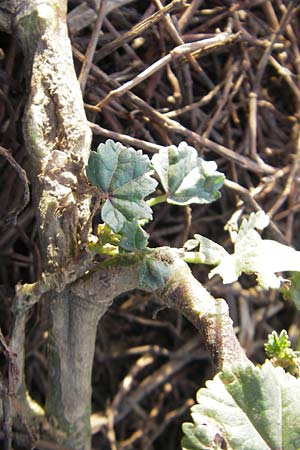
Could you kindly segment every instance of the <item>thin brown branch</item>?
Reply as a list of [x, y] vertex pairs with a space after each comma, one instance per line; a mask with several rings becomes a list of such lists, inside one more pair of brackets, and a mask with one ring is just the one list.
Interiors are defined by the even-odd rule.
[[13, 157], [9, 151], [5, 147], [0, 146], [0, 156], [4, 157], [9, 163], [16, 171], [23, 185], [23, 189], [24, 191], [22, 201], [20, 205], [9, 212], [5, 217], [1, 219], [1, 223], [5, 224], [9, 222], [13, 222], [15, 224], [17, 217], [20, 213], [27, 205], [30, 199], [29, 184], [26, 173]]
[[100, 4], [96, 22], [89, 43], [83, 64], [81, 70], [79, 77], [79, 81], [82, 92], [84, 92], [90, 69], [95, 51], [97, 45], [98, 39], [99, 34], [102, 27], [103, 20], [105, 15], [105, 7], [107, 0], [100, 0], [101, 2]]
[[104, 46], [95, 54], [95, 62], [98, 63], [102, 59], [116, 50], [120, 47], [134, 39], [135, 37], [140, 36], [148, 29], [156, 24], [161, 20], [164, 15], [172, 12], [176, 12], [181, 9], [186, 7], [185, 0], [174, 0], [153, 14], [137, 24], [128, 31], [118, 38]]

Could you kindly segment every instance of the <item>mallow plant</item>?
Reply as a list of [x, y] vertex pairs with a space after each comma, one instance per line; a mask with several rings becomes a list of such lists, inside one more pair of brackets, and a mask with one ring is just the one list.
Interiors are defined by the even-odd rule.
[[[203, 204], [212, 202], [220, 197], [220, 190], [224, 181], [224, 175], [216, 170], [216, 162], [208, 162], [199, 157], [196, 150], [185, 142], [181, 142], [178, 147], [174, 146], [164, 148], [150, 160], [141, 150], [136, 151], [132, 148], [127, 148], [118, 142], [107, 140], [105, 144], [100, 144], [96, 152], [91, 153], [87, 169], [87, 175], [90, 183], [98, 188], [100, 193], [101, 211], [101, 217], [103, 224], [98, 227], [98, 235], [96, 239], [91, 239], [90, 248], [102, 253], [112, 254], [123, 253], [133, 253], [141, 258], [142, 264], [139, 273], [139, 279], [140, 287], [155, 290], [163, 287], [168, 274], [169, 268], [167, 263], [160, 262], [151, 256], [153, 251], [147, 246], [149, 235], [143, 228], [146, 222], [152, 219], [152, 207], [158, 203], [167, 202], [171, 204], [183, 206], [193, 203]], [[158, 183], [154, 173], [158, 178], [165, 193], [149, 198], [155, 191]]]
[[[300, 401], [299, 354], [292, 350], [286, 331], [271, 334], [266, 345], [267, 361], [261, 366], [254, 366], [247, 357], [236, 336], [226, 301], [221, 298], [214, 298], [193, 275], [188, 264], [206, 264], [212, 266], [209, 277], [219, 275], [224, 283], [233, 283], [243, 273], [254, 274], [262, 289], [283, 289], [283, 296], [291, 298], [299, 305], [300, 252], [275, 241], [262, 238], [260, 232], [268, 226], [269, 218], [262, 210], [241, 219], [235, 213], [227, 226], [234, 251], [229, 252], [219, 244], [197, 233], [180, 248], [150, 248], [146, 224], [152, 219], [154, 206], [163, 202], [179, 207], [194, 204], [209, 204], [218, 199], [225, 179], [224, 174], [220, 173], [215, 162], [202, 160], [195, 149], [185, 142], [160, 149], [150, 160], [147, 155], [112, 140], [100, 144], [96, 152], [91, 152], [85, 174], [79, 176], [78, 202], [87, 213], [81, 224], [75, 221], [77, 215], [71, 215], [77, 204], [70, 203], [67, 216], [59, 222], [64, 207], [50, 197], [44, 196], [48, 217], [53, 218], [52, 228], [44, 228], [51, 236], [45, 240], [48, 250], [56, 239], [62, 247], [69, 243], [72, 251], [61, 265], [56, 264], [34, 283], [17, 285], [14, 303], [14, 323], [10, 345], [16, 355], [20, 376], [15, 390], [21, 404], [28, 404], [24, 371], [24, 341], [27, 312], [38, 300], [48, 299], [54, 323], [48, 338], [49, 384], [43, 420], [54, 417], [58, 433], [56, 439], [62, 446], [87, 450], [91, 449], [91, 377], [97, 328], [99, 321], [116, 296], [136, 288], [156, 293], [164, 304], [181, 312], [199, 331], [211, 356], [215, 377], [199, 390], [196, 405], [191, 408], [192, 422], [183, 424], [182, 450], [213, 449], [258, 450], [273, 449], [300, 450]], [[100, 211], [97, 228], [91, 234], [91, 224], [96, 211]], [[62, 228], [70, 217], [74, 217], [74, 227]], [[65, 176], [54, 179], [56, 183], [71, 180]], [[291, 274], [290, 282], [281, 277], [281, 272]], [[91, 208], [86, 199], [92, 198]], [[52, 177], [54, 171], [45, 173]], [[61, 186], [63, 193], [67, 186]]]
[[[265, 346], [267, 358], [263, 366], [254, 366], [247, 358], [233, 355], [236, 347], [232, 336], [228, 337], [224, 306], [215, 299], [216, 305], [206, 316], [204, 303], [192, 304], [185, 300], [185, 295], [194, 283], [191, 278], [190, 285], [179, 292], [181, 305], [182, 311], [193, 310], [186, 314], [198, 328], [207, 327], [204, 332], [212, 353], [225, 354], [221, 364], [217, 364], [217, 373], [197, 395], [197, 404], [191, 408], [192, 422], [183, 424], [182, 450], [216, 449], [265, 450], [269, 449], [300, 450], [300, 382], [299, 375], [300, 359], [298, 353], [293, 351], [287, 334], [284, 330], [278, 335], [274, 330]], [[92, 151], [86, 171], [89, 182], [97, 188], [101, 211], [102, 224], [98, 225], [97, 233], [89, 237], [89, 251], [112, 257], [139, 260], [138, 283], [140, 288], [160, 293], [166, 297], [171, 282], [172, 259], [158, 257], [157, 249], [148, 248], [149, 235], [144, 228], [153, 215], [152, 206], [164, 202], [179, 206], [210, 203], [218, 199], [225, 177], [217, 169], [216, 163], [206, 161], [199, 157], [197, 151], [185, 142], [163, 148], [150, 159], [140, 151], [125, 147], [121, 143], [108, 140], [98, 146], [97, 153]], [[268, 226], [269, 218], [262, 210], [243, 218], [239, 224], [235, 214], [228, 227], [233, 249], [231, 254], [217, 243], [197, 233], [180, 249], [171, 249], [184, 262], [214, 266], [208, 276], [219, 275], [225, 285], [236, 281], [242, 273], [255, 274], [258, 284], [264, 289], [279, 289], [284, 280], [285, 296], [289, 296], [289, 284], [292, 298], [297, 296], [297, 274], [300, 270], [300, 252], [273, 240], [263, 239], [260, 232]], [[289, 283], [277, 273], [292, 272], [292, 278]], [[160, 183], [160, 195], [154, 195]], [[226, 355], [226, 346], [230, 347]]]

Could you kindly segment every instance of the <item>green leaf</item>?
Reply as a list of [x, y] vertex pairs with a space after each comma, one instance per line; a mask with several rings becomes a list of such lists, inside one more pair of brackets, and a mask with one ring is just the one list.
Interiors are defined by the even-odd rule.
[[[218, 264], [209, 274], [210, 278], [216, 274], [222, 277], [224, 284], [228, 284], [236, 281], [243, 272], [249, 274], [256, 274], [259, 285], [265, 289], [274, 288], [279, 288], [282, 278], [275, 275], [277, 272], [292, 271], [300, 271], [300, 253], [292, 248], [272, 240], [263, 240], [255, 228], [260, 229], [264, 228], [268, 223], [268, 216], [261, 211], [260, 212], [251, 214], [248, 220], [244, 219], [238, 231], [235, 236], [234, 249], [234, 253], [230, 254], [223, 249], [223, 253], [217, 244], [201, 236], [197, 238], [200, 243], [200, 252], [205, 256], [207, 264]], [[220, 261], [217, 260], [221, 257]]]
[[164, 287], [170, 273], [170, 269], [168, 264], [164, 262], [158, 260], [150, 256], [147, 256], [143, 258], [142, 264], [140, 268], [139, 275], [139, 285], [141, 289], [146, 289], [151, 291], [155, 291]]
[[262, 367], [256, 367], [251, 364], [247, 366], [226, 369], [215, 377], [212, 381], [208, 381], [205, 388], [199, 390], [197, 396], [197, 404], [190, 409], [194, 423], [183, 424], [183, 431], [185, 435], [182, 441], [182, 450], [222, 449], [241, 450], [300, 450], [300, 380], [285, 372], [282, 368], [274, 366], [267, 360]]
[[161, 149], [158, 154], [153, 155], [152, 162], [153, 166], [157, 173], [164, 189], [167, 194], [167, 202], [172, 204], [183, 205], [187, 205], [193, 203], [203, 204], [204, 203], [211, 203], [220, 197], [219, 189], [221, 188], [224, 182], [224, 175], [216, 171], [217, 165], [212, 161], [208, 162], [199, 157], [197, 151], [185, 142], [181, 142], [178, 147], [174, 145]]
[[135, 220], [131, 222], [126, 222], [123, 227], [121, 231], [122, 236], [123, 236], [119, 244], [119, 246], [127, 251], [140, 251], [144, 249], [147, 245], [149, 236]]
[[265, 345], [265, 350], [269, 358], [276, 356], [277, 357], [283, 352], [287, 349], [291, 347], [291, 343], [287, 334], [286, 330], [282, 330], [279, 336], [278, 335], [276, 331], [274, 331], [270, 334], [268, 336], [268, 341]]
[[268, 340], [264, 347], [268, 357], [271, 361], [273, 365], [282, 367], [293, 375], [298, 377], [300, 373], [300, 361], [299, 352], [295, 352], [291, 347], [291, 343], [288, 336], [286, 330], [282, 330], [279, 335], [274, 331], [268, 335]]
[[87, 176], [90, 182], [102, 191], [105, 202], [102, 208], [101, 213], [102, 220], [109, 225], [114, 232], [119, 232], [127, 221], [152, 218], [152, 212], [150, 207], [146, 203], [144, 198], [155, 190], [157, 183], [151, 176], [151, 166], [147, 155], [143, 155], [141, 150], [136, 151], [132, 148], [127, 148], [120, 143], [108, 139], [105, 144], [100, 144], [96, 152], [92, 152], [90, 156], [87, 168]]

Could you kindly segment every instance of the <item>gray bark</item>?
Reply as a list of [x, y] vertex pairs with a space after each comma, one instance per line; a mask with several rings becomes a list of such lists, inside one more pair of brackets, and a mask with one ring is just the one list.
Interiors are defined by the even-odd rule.
[[[37, 207], [40, 236], [40, 244], [43, 257], [43, 270], [52, 273], [67, 266], [68, 262], [76, 257], [84, 244], [82, 240], [82, 231], [89, 218], [89, 198], [85, 192], [87, 185], [84, 173], [90, 150], [91, 134], [86, 120], [81, 93], [74, 69], [71, 48], [66, 25], [66, 1], [47, 1], [28, 0], [15, 3], [14, 28], [21, 43], [26, 61], [29, 85], [29, 97], [23, 121], [24, 137], [31, 168], [29, 175], [32, 183], [35, 203]], [[50, 309], [52, 327], [49, 334], [50, 349], [49, 354], [49, 400], [46, 407], [47, 416], [53, 418], [60, 432], [61, 443], [80, 449], [88, 449], [90, 445], [90, 402], [91, 364], [85, 364], [82, 359], [86, 349], [92, 349], [94, 345], [96, 323], [100, 313], [95, 307], [77, 298], [68, 289], [60, 292], [52, 291], [48, 298]], [[78, 335], [81, 323], [85, 332]], [[72, 376], [73, 385], [69, 383]]]
[[[18, 352], [19, 366], [23, 373], [25, 310], [42, 297], [48, 301], [51, 314], [51, 327], [49, 335], [49, 390], [46, 405], [46, 414], [58, 428], [57, 439], [61, 444], [79, 450], [88, 450], [90, 446], [90, 418], [91, 374], [97, 323], [116, 295], [138, 287], [138, 272], [140, 261], [135, 258], [113, 258], [93, 268], [90, 263], [93, 255], [85, 254], [85, 231], [90, 218], [89, 201], [90, 195], [84, 169], [89, 155], [91, 135], [85, 116], [81, 94], [74, 70], [71, 49], [66, 26], [66, 0], [14, 0], [0, 4], [0, 26], [7, 20], [6, 26], [15, 30], [22, 46], [27, 65], [29, 96], [24, 118], [24, 137], [31, 168], [29, 174], [33, 188], [40, 232], [40, 243], [45, 274], [35, 285], [18, 287], [16, 299], [16, 323], [11, 343]], [[157, 249], [156, 257], [171, 264], [171, 275], [165, 288], [159, 293], [166, 304], [179, 310], [204, 334], [217, 370], [226, 362], [248, 362], [234, 334], [226, 303], [219, 299], [215, 300], [193, 277], [187, 265], [183, 263], [175, 251], [168, 249]], [[20, 391], [24, 390], [24, 380], [21, 376]]]

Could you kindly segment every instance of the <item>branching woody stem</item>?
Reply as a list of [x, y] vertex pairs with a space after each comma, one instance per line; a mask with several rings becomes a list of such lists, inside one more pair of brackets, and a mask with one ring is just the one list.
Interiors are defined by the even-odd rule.
[[[29, 171], [37, 211], [44, 275], [38, 283], [17, 288], [16, 317], [11, 345], [18, 352], [19, 366], [23, 373], [24, 351], [25, 313], [27, 308], [41, 298], [47, 301], [51, 319], [49, 334], [49, 391], [46, 403], [46, 415], [56, 423], [60, 445], [80, 450], [90, 450], [90, 419], [91, 375], [97, 326], [100, 318], [117, 295], [139, 287], [138, 272], [141, 262], [139, 257], [124, 258], [120, 256], [107, 259], [94, 268], [89, 254], [84, 252], [88, 226], [91, 222], [88, 187], [84, 169], [90, 152], [91, 133], [85, 116], [81, 93], [74, 69], [71, 50], [66, 27], [66, 0], [12, 0], [3, 2], [1, 8], [13, 22], [13, 27], [21, 43], [27, 64], [29, 96], [23, 121], [25, 145], [28, 151]], [[164, 289], [157, 293], [168, 306], [179, 310], [190, 320], [203, 335], [217, 371], [227, 362], [247, 363], [247, 359], [235, 336], [225, 300], [214, 299], [195, 278], [176, 250], [161, 248], [154, 251], [154, 257], [171, 265], [171, 275]], [[24, 379], [21, 374], [21, 391], [25, 386]]]

